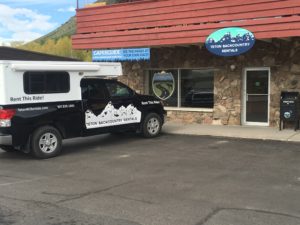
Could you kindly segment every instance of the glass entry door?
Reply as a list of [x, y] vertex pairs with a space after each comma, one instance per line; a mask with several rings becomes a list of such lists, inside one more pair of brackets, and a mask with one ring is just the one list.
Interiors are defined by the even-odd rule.
[[270, 69], [248, 69], [245, 71], [244, 84], [244, 124], [247, 125], [262, 125], [269, 126], [269, 87]]

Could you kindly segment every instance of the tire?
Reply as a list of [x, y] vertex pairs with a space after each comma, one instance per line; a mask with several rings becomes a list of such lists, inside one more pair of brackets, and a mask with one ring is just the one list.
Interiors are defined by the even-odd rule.
[[54, 157], [60, 154], [61, 153], [62, 145], [62, 137], [60, 133], [56, 128], [49, 126], [44, 126], [39, 128], [33, 133], [31, 141], [31, 154], [35, 157], [41, 159], [45, 159]]
[[0, 150], [2, 150], [6, 152], [13, 152], [17, 150], [12, 146], [2, 146], [1, 145]]
[[142, 135], [147, 138], [152, 138], [156, 137], [160, 134], [162, 127], [162, 120], [160, 116], [158, 114], [154, 113], [147, 114], [143, 122], [142, 127]]

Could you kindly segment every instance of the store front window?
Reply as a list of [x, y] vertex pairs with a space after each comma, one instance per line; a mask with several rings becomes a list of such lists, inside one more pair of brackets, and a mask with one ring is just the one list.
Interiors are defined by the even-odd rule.
[[213, 70], [197, 70], [182, 69], [178, 70], [153, 70], [149, 71], [149, 94], [155, 96], [164, 101], [165, 106], [170, 107], [195, 108], [213, 108], [214, 102], [214, 74]]

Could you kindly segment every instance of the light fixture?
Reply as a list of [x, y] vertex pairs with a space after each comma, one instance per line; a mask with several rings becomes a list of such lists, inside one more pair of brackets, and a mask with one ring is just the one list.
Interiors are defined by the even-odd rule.
[[230, 70], [233, 71], [236, 69], [236, 65], [232, 64], [231, 66], [230, 64]]

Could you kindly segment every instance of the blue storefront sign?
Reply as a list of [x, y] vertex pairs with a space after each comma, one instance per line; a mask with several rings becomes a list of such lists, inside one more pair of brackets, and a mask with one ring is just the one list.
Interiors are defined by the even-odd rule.
[[135, 48], [131, 49], [123, 49], [103, 50], [93, 50], [92, 55], [92, 60], [95, 62], [110, 62], [129, 61], [133, 61], [150, 60], [150, 48]]
[[240, 55], [248, 51], [254, 46], [255, 42], [255, 38], [253, 33], [245, 29], [237, 27], [229, 27], [231, 28], [226, 28], [218, 30], [213, 33], [207, 38], [206, 43], [206, 48], [212, 53], [219, 56], [224, 56], [226, 57], [231, 56], [235, 56]]

